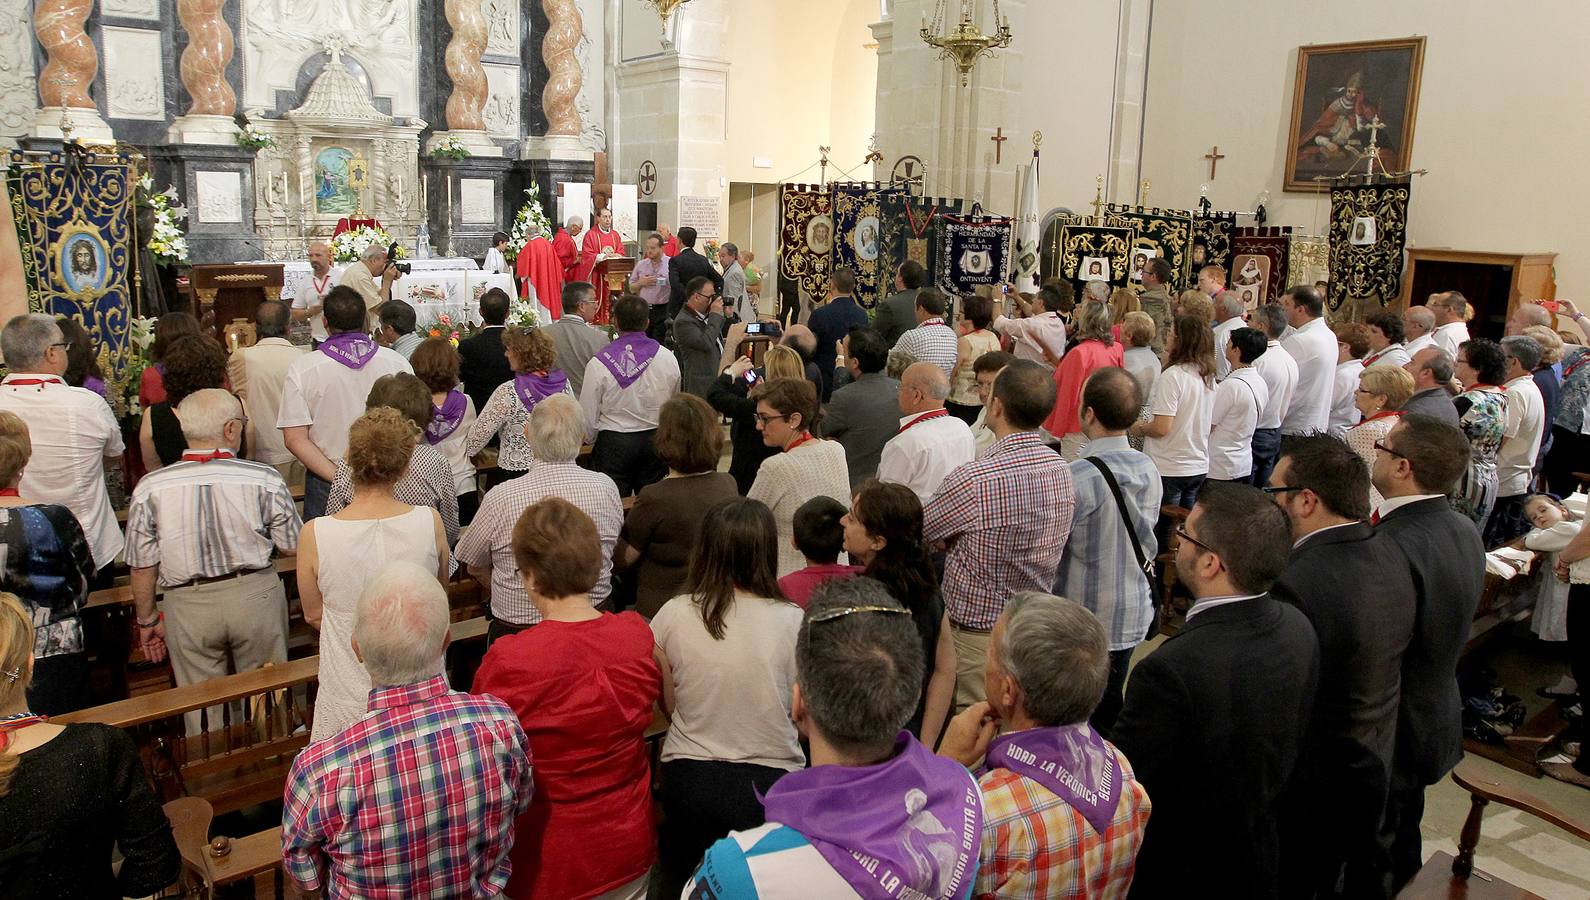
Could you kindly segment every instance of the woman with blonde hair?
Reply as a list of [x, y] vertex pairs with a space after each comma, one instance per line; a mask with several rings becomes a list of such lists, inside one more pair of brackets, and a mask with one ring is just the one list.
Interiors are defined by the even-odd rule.
[[[1117, 326], [1123, 323], [1128, 313], [1141, 311], [1141, 306], [1137, 293], [1127, 288], [1115, 288], [1108, 299], [1112, 314], [1113, 322]], [[1116, 332], [1118, 338], [1119, 332], [1118, 326]]]
[[1061, 455], [1068, 460], [1077, 459], [1085, 442], [1079, 418], [1082, 387], [1091, 373], [1100, 368], [1123, 365], [1124, 349], [1114, 336], [1112, 314], [1108, 303], [1090, 299], [1077, 308], [1074, 318], [1076, 343], [1066, 351], [1055, 371], [1057, 394], [1054, 409], [1044, 426], [1049, 433], [1061, 439]]
[[[15, 595], [0, 592], [0, 883], [7, 897], [113, 898], [155, 895], [177, 879], [181, 862], [168, 820], [152, 791], [133, 739], [123, 730], [103, 724], [53, 725], [29, 706], [26, 696], [35, 671], [35, 630], [33, 620]], [[121, 857], [120, 868], [113, 868], [113, 849]]]
[[709, 389], [706, 399], [717, 412], [731, 419], [731, 459], [729, 473], [735, 480], [738, 492], [743, 495], [749, 491], [764, 460], [779, 451], [764, 442], [756, 424], [756, 402], [749, 398], [750, 391], [757, 384], [781, 378], [805, 379], [805, 364], [797, 351], [785, 345], [775, 345], [766, 349], [762, 368], [755, 367], [749, 356], [742, 356], [720, 374]]
[[[1372, 473], [1376, 454], [1375, 445], [1386, 437], [1402, 414], [1402, 408], [1415, 391], [1413, 377], [1401, 367], [1390, 364], [1376, 364], [1366, 368], [1360, 373], [1353, 403], [1363, 418], [1360, 422], [1346, 430], [1345, 441], [1361, 457]], [[1372, 485], [1370, 491], [1370, 509], [1376, 509], [1384, 499]]]
[[419, 434], [418, 426], [396, 410], [382, 405], [368, 411], [351, 425], [346, 463], [351, 475], [352, 501], [338, 512], [308, 521], [300, 534], [297, 581], [305, 621], [320, 632], [319, 685], [311, 738], [317, 741], [332, 736], [365, 714], [371, 684], [369, 675], [353, 653], [351, 642], [357, 602], [367, 586], [390, 561], [410, 561], [434, 572], [445, 586], [450, 570], [447, 537], [440, 514], [431, 507], [406, 505], [394, 497], [394, 487], [406, 475]]
[[559, 393], [574, 395], [563, 372], [556, 368], [556, 348], [551, 336], [541, 329], [510, 327], [503, 331], [503, 346], [515, 376], [496, 388], [469, 430], [464, 454], [472, 459], [495, 437], [499, 437], [499, 450], [496, 470], [488, 475], [487, 490], [501, 482], [525, 474], [533, 460], [524, 427], [535, 405], [547, 397]]

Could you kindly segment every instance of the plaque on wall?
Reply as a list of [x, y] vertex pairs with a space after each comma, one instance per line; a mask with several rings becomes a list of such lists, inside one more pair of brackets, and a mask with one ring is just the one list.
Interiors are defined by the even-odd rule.
[[711, 196], [681, 196], [679, 200], [679, 227], [693, 227], [702, 240], [721, 238], [720, 211], [719, 198]]
[[495, 183], [492, 179], [460, 178], [459, 186], [461, 222], [465, 224], [494, 224], [497, 219], [495, 212]]
[[243, 222], [241, 173], [234, 171], [200, 171], [195, 174], [195, 187], [198, 222], [205, 224], [224, 224], [239, 223]]

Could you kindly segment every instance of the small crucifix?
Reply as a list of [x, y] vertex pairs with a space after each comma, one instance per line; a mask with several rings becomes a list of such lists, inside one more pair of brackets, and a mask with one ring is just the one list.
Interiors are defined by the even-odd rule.
[[996, 154], [995, 163], [998, 164], [1002, 162], [1002, 146], [1005, 141], [1010, 139], [1002, 134], [1002, 126], [996, 129], [996, 134], [989, 139], [996, 144]]
[[1214, 145], [1209, 154], [1205, 154], [1203, 158], [1209, 160], [1211, 169], [1210, 180], [1214, 180], [1217, 164], [1220, 159], [1226, 158], [1225, 154], [1220, 154], [1218, 150], [1218, 145]]

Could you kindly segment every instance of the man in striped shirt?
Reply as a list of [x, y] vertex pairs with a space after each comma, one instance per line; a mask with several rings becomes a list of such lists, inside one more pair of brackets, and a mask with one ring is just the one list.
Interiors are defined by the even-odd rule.
[[[188, 445], [181, 461], [146, 475], [136, 486], [128, 511], [125, 558], [131, 572], [138, 640], [146, 656], [157, 663], [169, 653], [176, 684], [185, 685], [286, 660], [287, 598], [272, 562], [272, 551], [295, 555], [301, 523], [290, 489], [275, 467], [235, 456], [247, 424], [239, 400], [223, 389], [205, 389], [185, 397], [177, 410]], [[200, 714], [187, 713], [188, 733], [199, 731]], [[209, 728], [219, 726], [218, 707], [211, 709]], [[162, 609], [156, 610], [156, 585], [164, 589]]]
[[931, 288], [925, 288], [917, 293], [915, 312], [917, 327], [905, 332], [895, 344], [893, 351], [909, 357], [912, 361], [930, 363], [941, 369], [952, 380], [958, 356], [958, 335], [944, 319], [948, 306], [945, 294]]
[[[1104, 627], [1077, 602], [1033, 591], [1015, 595], [995, 625], [987, 656], [988, 701], [975, 704], [950, 723], [938, 752], [969, 767], [986, 760], [980, 779], [984, 818], [975, 897], [1024, 898], [1076, 897], [1124, 898], [1131, 883], [1152, 803], [1125, 756], [1087, 723], [1106, 686], [1110, 666]], [[989, 722], [998, 723], [998, 738]]]
[[1031, 360], [1015, 360], [997, 375], [986, 410], [986, 422], [997, 438], [984, 455], [949, 472], [924, 510], [924, 542], [947, 546], [943, 591], [957, 654], [956, 709], [962, 709], [984, 698], [984, 660], [991, 630], [1008, 597], [1019, 591], [1050, 589], [1071, 529], [1074, 501], [1072, 475], [1065, 461], [1041, 442], [1037, 431], [1054, 407], [1057, 392], [1051, 371]]

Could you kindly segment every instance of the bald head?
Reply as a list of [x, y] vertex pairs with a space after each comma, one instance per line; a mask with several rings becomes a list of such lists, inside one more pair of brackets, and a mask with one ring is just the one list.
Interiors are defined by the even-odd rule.
[[1413, 305], [1403, 312], [1403, 317], [1405, 340], [1411, 340], [1429, 334], [1434, 328], [1436, 323], [1434, 314], [1428, 307], [1421, 305]]
[[1507, 321], [1505, 332], [1506, 336], [1522, 335], [1527, 328], [1535, 326], [1550, 326], [1552, 318], [1551, 313], [1541, 306], [1533, 303], [1521, 303], [1514, 311]]
[[1245, 310], [1243, 302], [1239, 295], [1231, 291], [1222, 291], [1215, 297], [1215, 307], [1218, 321], [1225, 321], [1232, 318], [1241, 318]]
[[1455, 373], [1455, 360], [1441, 348], [1431, 346], [1419, 350], [1403, 368], [1413, 377], [1416, 392], [1447, 384], [1451, 381]]
[[809, 362], [814, 358], [817, 347], [817, 338], [815, 334], [808, 326], [801, 324], [795, 324], [785, 331], [785, 335], [781, 343], [794, 349], [802, 356], [803, 361]]
[[332, 256], [330, 247], [326, 242], [317, 241], [309, 244], [306, 249], [307, 260], [317, 275], [326, 272], [330, 267]]
[[934, 364], [917, 362], [909, 366], [902, 375], [898, 403], [903, 414], [908, 415], [926, 412], [943, 408], [951, 387], [949, 378], [943, 370]]

